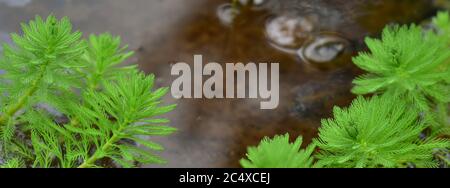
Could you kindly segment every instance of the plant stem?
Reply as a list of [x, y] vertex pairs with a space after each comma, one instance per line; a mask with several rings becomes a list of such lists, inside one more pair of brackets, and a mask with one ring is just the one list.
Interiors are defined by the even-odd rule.
[[[92, 167], [95, 162], [100, 159], [104, 157], [100, 155], [108, 150], [112, 145], [120, 139], [118, 135], [115, 133], [113, 133], [112, 137], [99, 149], [95, 151], [95, 153], [81, 164], [81, 165], [78, 166], [78, 168], [87, 168]], [[128, 123], [124, 123], [120, 125], [118, 131], [119, 133], [123, 131], [125, 127]]]
[[78, 168], [88, 168], [92, 166], [95, 162], [103, 157], [104, 156], [100, 156], [100, 153], [104, 153], [102, 152], [105, 151], [109, 149], [109, 146], [110, 148], [112, 144], [118, 141], [117, 139], [117, 135], [113, 134], [113, 136], [98, 150], [89, 158], [82, 163]]
[[6, 123], [9, 119], [11, 117], [25, 105], [29, 97], [30, 97], [36, 92], [41, 81], [44, 76], [44, 74], [46, 70], [46, 65], [48, 64], [44, 64], [41, 68], [41, 71], [37, 79], [35, 79], [31, 85], [21, 97], [19, 98], [17, 102], [7, 106], [7, 111], [6, 109], [5, 113], [0, 116], [0, 127], [5, 125]]

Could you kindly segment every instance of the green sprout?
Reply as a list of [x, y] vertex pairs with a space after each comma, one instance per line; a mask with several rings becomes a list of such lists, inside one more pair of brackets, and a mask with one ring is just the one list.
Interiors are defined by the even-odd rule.
[[322, 126], [319, 130], [319, 138], [314, 141], [320, 149], [318, 156], [320, 166], [331, 167], [367, 167], [371, 168], [380, 167], [406, 167], [410, 164], [414, 164], [417, 167], [436, 167], [437, 163], [433, 158], [433, 153], [436, 148], [445, 148], [450, 147], [450, 141], [442, 139], [429, 139], [421, 140], [420, 135], [427, 127], [427, 122], [419, 116], [418, 110], [410, 107], [407, 103], [390, 96], [380, 97], [376, 96], [368, 100], [360, 97], [355, 100], [350, 107], [346, 109], [342, 109], [337, 106], [334, 110], [334, 119], [327, 119], [322, 121]]
[[352, 91], [357, 94], [384, 93], [382, 94], [403, 98], [413, 104], [422, 112], [427, 112], [431, 110], [435, 104], [447, 104], [450, 100], [450, 92], [449, 88], [450, 78], [450, 74], [448, 66], [448, 62], [450, 55], [450, 51], [446, 43], [442, 41], [440, 37], [434, 33], [430, 32], [423, 32], [422, 28], [413, 25], [400, 27], [399, 26], [387, 27], [383, 32], [381, 40], [368, 38], [366, 41], [371, 53], [364, 52], [354, 58], [354, 63], [359, 67], [368, 73], [354, 80], [355, 86]]
[[265, 138], [262, 141], [257, 147], [252, 147], [248, 148], [247, 159], [243, 159], [240, 161], [241, 165], [245, 168], [307, 168], [311, 167], [313, 163], [313, 159], [311, 156], [315, 148], [313, 145], [311, 145], [305, 149], [300, 149], [302, 142], [302, 137], [298, 137], [294, 143], [289, 143], [289, 134], [282, 136], [275, 136], [273, 139]]

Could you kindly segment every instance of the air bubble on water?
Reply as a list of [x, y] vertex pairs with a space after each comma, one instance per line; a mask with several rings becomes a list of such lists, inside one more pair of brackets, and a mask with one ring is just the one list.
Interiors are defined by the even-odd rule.
[[235, 19], [240, 12], [237, 8], [232, 5], [232, 4], [227, 3], [218, 7], [217, 11], [217, 15], [220, 20], [224, 25], [228, 26], [232, 25]]
[[27, 4], [31, 3], [31, 0], [0, 0], [0, 3], [3, 3], [7, 5], [7, 6], [14, 7], [22, 7], [27, 5]]
[[349, 43], [348, 41], [338, 36], [327, 34], [325, 35], [319, 35], [313, 40], [305, 44], [305, 46], [298, 50], [298, 54], [302, 59], [302, 60], [306, 62], [321, 63], [326, 63], [332, 61], [341, 55], [344, 50], [348, 47]]
[[313, 21], [309, 17], [305, 17], [294, 15], [283, 15], [275, 17], [269, 19], [266, 24], [266, 36], [269, 41], [271, 45], [280, 50], [287, 52], [291, 52], [295, 53], [304, 43], [312, 37], [312, 33], [314, 30], [314, 26]]

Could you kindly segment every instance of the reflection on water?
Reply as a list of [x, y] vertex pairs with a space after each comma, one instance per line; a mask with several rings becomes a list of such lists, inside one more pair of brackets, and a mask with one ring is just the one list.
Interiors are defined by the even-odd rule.
[[177, 100], [167, 97], [168, 101], [179, 104], [177, 109], [168, 116], [172, 119], [172, 125], [179, 129], [178, 133], [166, 138], [153, 138], [163, 143], [168, 149], [161, 155], [169, 160], [168, 167], [237, 167], [239, 158], [243, 156], [247, 146], [257, 144], [262, 137], [289, 132], [293, 136], [304, 135], [305, 144], [315, 136], [320, 119], [329, 116], [333, 105], [347, 105], [353, 97], [349, 91], [353, 77], [360, 72], [351, 64], [351, 58], [357, 50], [362, 49], [362, 39], [368, 35], [377, 35], [384, 25], [397, 22], [404, 23], [419, 21], [429, 15], [432, 10], [427, 0], [301, 0], [258, 0], [256, 5], [244, 5], [250, 1], [241, 0], [238, 6], [231, 6], [227, 0], [127, 0], [48, 0], [16, 1], [0, 0], [0, 40], [6, 43], [9, 39], [4, 34], [18, 31], [20, 22], [28, 20], [37, 14], [45, 16], [51, 13], [61, 16], [70, 16], [77, 29], [87, 33], [98, 33], [108, 31], [116, 35], [121, 35], [125, 42], [138, 52], [135, 59], [144, 71], [157, 74], [159, 86], [169, 86], [174, 78], [170, 76], [170, 65], [179, 61], [193, 63], [193, 54], [202, 54], [206, 62], [233, 63], [239, 62], [280, 63], [280, 105], [278, 109], [269, 111], [259, 110], [259, 101], [242, 99], [195, 100], [191, 99]]
[[315, 25], [312, 20], [312, 18], [292, 15], [283, 15], [268, 19], [266, 26], [266, 34], [268, 39], [275, 47], [284, 51], [294, 53], [307, 41], [313, 38], [313, 33]]
[[335, 34], [327, 33], [321, 33], [313, 38], [312, 40], [308, 42], [300, 48], [296, 53], [301, 57], [304, 62], [317, 63], [327, 63], [335, 61], [349, 46], [349, 42], [346, 40]]
[[223, 24], [227, 26], [231, 26], [235, 20], [238, 14], [240, 14], [240, 10], [232, 4], [230, 3], [224, 3], [217, 8], [217, 15], [219, 19]]

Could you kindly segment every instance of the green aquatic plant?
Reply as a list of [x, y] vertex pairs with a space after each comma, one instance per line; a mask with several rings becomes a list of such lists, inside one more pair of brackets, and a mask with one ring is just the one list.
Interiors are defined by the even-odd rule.
[[5, 163], [1, 165], [0, 164], [0, 168], [19, 168], [24, 166], [23, 161], [17, 158], [13, 158], [9, 160]]
[[[436, 29], [437, 36], [440, 37], [442, 42], [447, 44], [447, 45], [450, 50], [450, 13], [446, 11], [442, 11], [437, 13], [437, 16], [431, 20]], [[449, 106], [449, 103], [438, 103], [435, 112], [435, 116], [440, 127], [437, 127], [437, 132], [444, 135], [450, 135]], [[449, 59], [443, 67], [443, 69], [447, 69], [448, 73], [447, 80], [447, 85], [446, 92], [450, 92], [450, 84], [448, 84], [450, 77], [450, 61]], [[450, 163], [446, 160], [448, 165], [450, 165]]]
[[[438, 167], [438, 162], [433, 155], [440, 149], [450, 148], [450, 140], [431, 137], [423, 140], [420, 135], [427, 127], [428, 121], [420, 116], [416, 108], [410, 108], [408, 103], [403, 100], [398, 100], [394, 97], [388, 96], [380, 97], [376, 96], [369, 99], [358, 97], [349, 108], [334, 107], [334, 118], [323, 120], [318, 137], [306, 150], [300, 150], [301, 137], [293, 144], [289, 143], [289, 136], [277, 136], [272, 140], [265, 138], [257, 148], [249, 147], [247, 155], [248, 159], [241, 159], [241, 165], [246, 168], [284, 168], [334, 167], [347, 168], [397, 168], [414, 166], [419, 167]], [[313, 154], [316, 145], [319, 151]]]
[[247, 159], [242, 159], [240, 162], [243, 167], [248, 168], [307, 168], [312, 167], [313, 162], [313, 158], [311, 156], [315, 148], [313, 144], [304, 149], [300, 149], [302, 142], [302, 137], [297, 138], [294, 143], [289, 143], [289, 134], [281, 136], [275, 136], [273, 139], [265, 138], [262, 141], [257, 147], [250, 147], [248, 150]]
[[[31, 138], [33, 149], [36, 156], [34, 167], [51, 167], [54, 155], [58, 158], [61, 167], [97, 167], [96, 162], [107, 157], [123, 167], [133, 167], [135, 161], [146, 164], [159, 163], [164, 163], [164, 160], [148, 152], [144, 148], [161, 151], [163, 147], [140, 136], [158, 136], [167, 135], [173, 132], [175, 128], [157, 125], [168, 122], [164, 119], [147, 119], [150, 117], [157, 116], [172, 110], [174, 106], [159, 107], [160, 99], [167, 92], [167, 88], [159, 89], [151, 93], [154, 76], [147, 77], [142, 74], [124, 74], [115, 81], [105, 84], [102, 91], [89, 90], [82, 95], [83, 106], [76, 103], [67, 103], [71, 116], [77, 118], [78, 125], [58, 125], [41, 112], [34, 112], [26, 114], [26, 119], [30, 122]], [[143, 147], [137, 147], [133, 142], [128, 143], [123, 140], [133, 141]]]
[[450, 91], [449, 89], [450, 77], [448, 62], [450, 55], [450, 51], [447, 45], [439, 36], [432, 32], [425, 32], [418, 26], [410, 25], [412, 26], [401, 26], [386, 27], [383, 32], [381, 40], [368, 38], [366, 43], [371, 53], [365, 52], [354, 58], [354, 63], [359, 67], [368, 73], [354, 80], [355, 86], [352, 91], [356, 94], [363, 94], [380, 93], [404, 99], [413, 104], [422, 112], [428, 112], [437, 104], [447, 104], [450, 100]]
[[13, 34], [11, 36], [15, 46], [5, 44], [3, 56], [0, 62], [0, 70], [4, 70], [6, 73], [1, 75], [1, 81], [2, 105], [0, 119], [0, 126], [7, 124], [19, 110], [30, 107], [40, 101], [51, 101], [60, 97], [58, 92], [64, 92], [73, 87], [81, 87], [80, 76], [76, 73], [75, 69], [82, 66], [80, 58], [86, 48], [86, 44], [80, 39], [82, 34], [79, 32], [72, 32], [72, 26], [67, 18], [58, 21], [55, 17], [51, 16], [44, 20], [39, 17], [27, 24], [22, 24], [23, 35]]
[[438, 30], [438, 34], [443, 36], [444, 37], [450, 37], [450, 36], [447, 35], [450, 34], [450, 16], [448, 12], [444, 11], [445, 12], [438, 12], [437, 16], [432, 19], [432, 21], [433, 25], [437, 27]]
[[83, 70], [83, 73], [87, 79], [87, 86], [92, 89], [98, 88], [102, 83], [99, 83], [114, 77], [122, 72], [133, 71], [137, 70], [136, 65], [122, 66], [118, 66], [134, 54], [132, 51], [126, 52], [127, 46], [120, 47], [121, 42], [121, 38], [112, 36], [108, 33], [98, 35], [90, 35], [89, 40], [89, 47], [82, 57], [82, 60], [86, 61], [86, 66]]
[[157, 117], [174, 109], [174, 105], [162, 105], [162, 97], [168, 92], [167, 88], [154, 89], [154, 76], [141, 73], [134, 65], [128, 66], [121, 65], [134, 53], [120, 46], [120, 39], [109, 34], [91, 35], [88, 42], [81, 38], [81, 32], [73, 32], [71, 22], [66, 18], [59, 20], [50, 15], [45, 21], [38, 16], [34, 20], [22, 25], [23, 35], [12, 34], [14, 46], [6, 45], [0, 63], [0, 69], [5, 71], [0, 77], [1, 82], [0, 147], [0, 158], [7, 161], [0, 163], [0, 167], [36, 167], [40, 168], [55, 167], [69, 168], [108, 167], [116, 166], [123, 167], [133, 167], [139, 164], [160, 164], [166, 162], [151, 152], [164, 150], [161, 145], [148, 140], [148, 136], [165, 136], [173, 133], [176, 129], [166, 126], [169, 120]]
[[349, 108], [343, 109], [336, 106], [334, 110], [334, 118], [328, 119], [322, 121], [322, 126], [319, 130], [319, 137], [314, 141], [321, 150], [317, 156], [319, 166], [334, 167], [403, 167], [413, 164], [418, 167], [436, 167], [437, 163], [433, 157], [433, 153], [436, 148], [445, 148], [450, 147], [450, 141], [442, 139], [420, 139], [420, 135], [427, 127], [427, 121], [420, 116], [416, 108], [410, 108], [409, 104], [402, 100], [398, 100], [394, 97], [388, 96], [381, 97], [375, 96], [368, 100], [360, 97], [355, 100]]
[[[449, 132], [449, 117], [448, 110], [450, 98], [450, 17], [448, 12], [441, 12], [432, 20], [438, 31], [426, 31], [422, 28], [414, 25], [408, 26], [389, 26], [384, 29], [381, 40], [369, 38], [365, 40], [371, 52], [363, 52], [354, 58], [354, 63], [368, 73], [354, 80], [353, 93], [362, 95], [369, 94], [376, 94], [368, 100], [360, 96], [355, 100], [349, 108], [334, 107], [334, 118], [322, 120], [322, 126], [319, 130], [319, 134], [312, 144], [317, 148], [318, 152], [312, 154], [315, 164], [304, 163], [308, 166], [319, 167], [373, 168], [384, 167], [426, 167], [449, 166], [449, 161], [447, 155], [450, 144], [447, 136]], [[279, 167], [275, 164], [282, 163], [287, 159], [276, 155], [278, 148], [290, 148], [290, 143], [281, 141], [275, 148], [266, 146], [264, 152], [257, 153], [254, 148], [247, 154], [253, 158], [261, 158], [267, 161], [265, 167]], [[252, 167], [247, 164], [241, 162], [243, 167]], [[265, 139], [262, 143], [268, 144]]]

